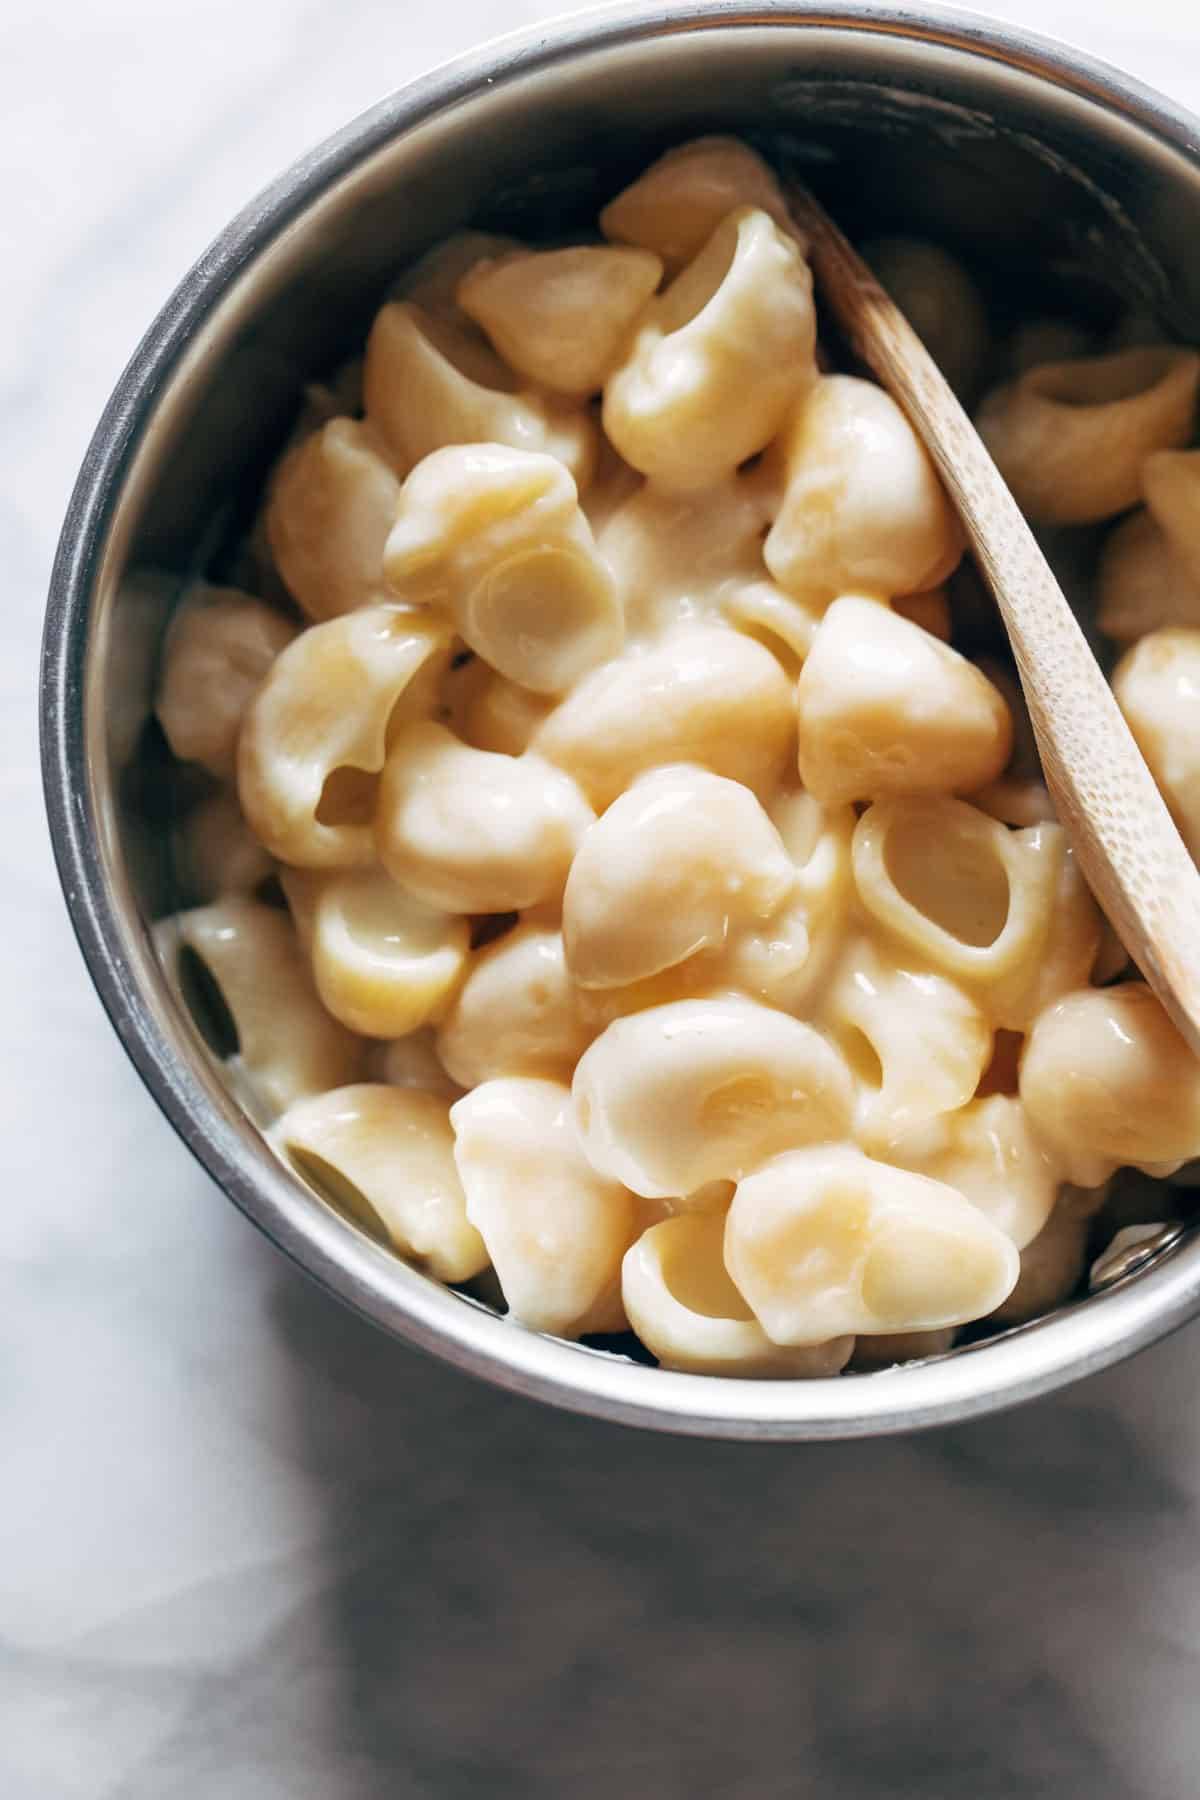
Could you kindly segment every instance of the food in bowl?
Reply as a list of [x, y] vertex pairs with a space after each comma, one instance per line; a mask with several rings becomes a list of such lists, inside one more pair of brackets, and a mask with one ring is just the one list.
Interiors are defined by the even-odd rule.
[[[277, 1153], [327, 1198], [439, 1280], [490, 1291], [518, 1325], [568, 1338], [628, 1335], [667, 1368], [786, 1379], [940, 1353], [961, 1330], [1018, 1322], [1070, 1295], [1119, 1170], [1162, 1178], [1200, 1152], [1200, 1070], [1105, 926], [1052, 812], [1012, 672], [957, 649], [963, 534], [921, 443], [893, 401], [819, 351], [810, 271], [774, 174], [746, 145], [705, 138], [667, 154], [602, 212], [603, 240], [542, 248], [463, 233], [399, 279], [338, 399], [317, 390], [272, 476], [248, 551], [255, 589], [200, 587], [184, 601], [166, 641], [158, 714], [173, 751], [206, 771], [205, 796], [181, 825], [181, 864], [199, 899], [158, 927], [163, 954]], [[1190, 451], [1200, 357], [1161, 344], [1024, 368], [984, 397], [980, 425], [1035, 524], [1091, 523], [1147, 499], [1110, 534], [1100, 568], [1101, 624], [1134, 647], [1116, 674], [1117, 692], [1184, 830], [1194, 828], [1186, 700], [1200, 642], [1200, 472]], [[943, 249], [891, 242], [873, 252], [967, 394], [989, 356], [982, 299]]]

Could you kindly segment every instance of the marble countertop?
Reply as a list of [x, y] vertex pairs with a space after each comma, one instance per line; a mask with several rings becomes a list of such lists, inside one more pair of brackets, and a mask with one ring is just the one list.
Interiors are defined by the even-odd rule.
[[[49, 561], [68, 490], [94, 420], [136, 337], [180, 274], [237, 206], [297, 153], [409, 75], [497, 30], [551, 15], [545, 0], [341, 0], [7, 0], [1, 21], [0, 546], [6, 589], [0, 669], [0, 779], [10, 844], [2, 940], [6, 1013], [0, 1098], [10, 1191], [0, 1211], [0, 1788], [5, 1800], [461, 1800], [840, 1796], [848, 1800], [1010, 1800], [1011, 1795], [1190, 1800], [1200, 1788], [1200, 1485], [1199, 1328], [1063, 1395], [994, 1420], [903, 1442], [771, 1449], [666, 1440], [559, 1415], [490, 1390], [383, 1339], [307, 1284], [220, 1198], [143, 1093], [94, 999], [66, 923], [47, 847], [36, 768], [32, 675]], [[1200, 47], [1194, 0], [993, 0], [992, 11], [1080, 42], [1200, 110]]]

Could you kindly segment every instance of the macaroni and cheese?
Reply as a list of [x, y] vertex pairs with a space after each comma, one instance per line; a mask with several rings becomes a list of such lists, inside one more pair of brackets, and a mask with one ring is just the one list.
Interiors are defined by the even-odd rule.
[[[1157, 1181], [1200, 1153], [1200, 1068], [1102, 920], [1053, 812], [1013, 671], [961, 653], [961, 527], [916, 432], [885, 392], [818, 355], [812, 276], [776, 176], [747, 145], [711, 136], [670, 151], [602, 210], [597, 239], [545, 247], [461, 232], [398, 280], [373, 321], [360, 373], [306, 412], [269, 481], [252, 541], [272, 565], [263, 597], [211, 585], [190, 592], [165, 638], [157, 715], [174, 754], [204, 771], [179, 835], [179, 875], [193, 903], [156, 928], [164, 961], [278, 1156], [341, 1212], [437, 1280], [492, 1285], [514, 1326], [573, 1338], [635, 1333], [643, 1355], [682, 1372], [782, 1379], [825, 1377], [949, 1351], [959, 1331], [1018, 1324], [1072, 1296], [1120, 1168]], [[1104, 349], [1038, 319], [1010, 335], [1006, 379], [980, 402], [980, 427], [1014, 493], [1038, 525], [1115, 523], [1098, 565], [1099, 626], [1123, 647], [1115, 692], [1189, 845], [1200, 856], [1200, 451], [1192, 450], [1200, 356], [1168, 345]], [[940, 247], [893, 237], [867, 250], [966, 396], [1002, 358], [972, 276]]]

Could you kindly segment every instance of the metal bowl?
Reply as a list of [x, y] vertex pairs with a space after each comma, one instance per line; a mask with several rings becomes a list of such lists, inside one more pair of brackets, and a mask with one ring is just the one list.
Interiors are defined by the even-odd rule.
[[1044, 290], [1089, 308], [1116, 292], [1154, 310], [1180, 336], [1200, 339], [1200, 124], [1114, 71], [1020, 31], [936, 9], [740, 0], [692, 0], [669, 11], [641, 0], [504, 40], [401, 91], [315, 150], [235, 219], [169, 300], [134, 356], [100, 422], [72, 497], [53, 573], [45, 635], [41, 709], [46, 800], [64, 890], [81, 946], [112, 1022], [145, 1082], [182, 1137], [238, 1206], [311, 1275], [377, 1324], [503, 1386], [580, 1411], [668, 1431], [763, 1440], [862, 1436], [933, 1425], [1009, 1405], [1115, 1361], [1168, 1332], [1200, 1308], [1200, 1242], [1187, 1242], [1158, 1265], [1035, 1324], [926, 1363], [826, 1382], [757, 1382], [669, 1373], [518, 1329], [407, 1267], [320, 1200], [272, 1158], [173, 997], [154, 955], [147, 924], [173, 904], [148, 717], [156, 654], [171, 600], [252, 495], [295, 410], [303, 381], [351, 352], [396, 268], [468, 220], [546, 235], [584, 217], [666, 144], [706, 130], [734, 129], [798, 164], [854, 227], [931, 233], [986, 265], [991, 282], [1027, 311]]

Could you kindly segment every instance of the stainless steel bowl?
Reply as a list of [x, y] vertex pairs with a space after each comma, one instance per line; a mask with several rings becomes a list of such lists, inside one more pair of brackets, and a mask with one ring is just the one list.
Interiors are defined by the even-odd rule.
[[734, 129], [795, 162], [854, 225], [929, 232], [981, 259], [1021, 306], [1055, 283], [1083, 306], [1114, 290], [1157, 310], [1181, 336], [1200, 339], [1200, 124], [1106, 67], [1027, 34], [942, 10], [748, 0], [690, 0], [669, 10], [640, 0], [502, 41], [408, 86], [311, 153], [232, 222], [163, 308], [101, 418], [72, 497], [54, 570], [46, 624], [41, 708], [46, 799], [64, 890], [85, 958], [119, 1036], [151, 1091], [182, 1137], [239, 1207], [311, 1275], [379, 1325], [503, 1386], [584, 1412], [670, 1431], [762, 1440], [861, 1436], [932, 1425], [1006, 1406], [1108, 1364], [1161, 1336], [1200, 1308], [1200, 1243], [1193, 1241], [1123, 1285], [1026, 1328], [925, 1364], [831, 1381], [766, 1383], [671, 1374], [516, 1329], [402, 1264], [314, 1196], [270, 1157], [175, 1003], [154, 957], [146, 924], [172, 904], [148, 713], [156, 653], [171, 598], [250, 497], [295, 408], [302, 381], [353, 349], [394, 270], [452, 228], [472, 220], [546, 233], [585, 216], [665, 144], [705, 130]]

